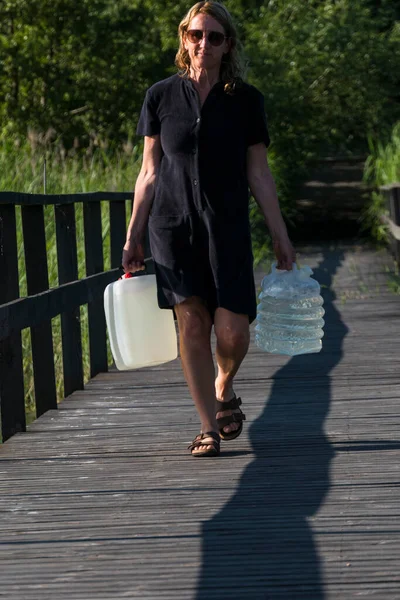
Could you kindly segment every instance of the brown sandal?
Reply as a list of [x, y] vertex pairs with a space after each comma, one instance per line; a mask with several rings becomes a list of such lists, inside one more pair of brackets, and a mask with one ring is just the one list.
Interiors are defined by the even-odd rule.
[[[195, 437], [192, 443], [188, 447], [192, 455], [196, 457], [201, 457], [208, 456], [206, 457], [218, 456], [220, 453], [220, 437], [218, 433], [214, 432], [207, 432], [205, 433], [201, 433]], [[193, 453], [193, 449], [205, 446], [209, 446], [209, 445], [214, 447], [204, 452], [199, 452]], [[208, 437], [212, 437], [213, 441], [204, 442], [203, 440]]]
[[[220, 436], [223, 440], [227, 441], [235, 439], [240, 435], [243, 429], [243, 422], [246, 418], [245, 414], [241, 411], [240, 406], [242, 403], [241, 398], [234, 396], [234, 398], [227, 402], [223, 402], [217, 401], [222, 407], [218, 409], [217, 413], [222, 411], [229, 410], [240, 409], [240, 413], [233, 413], [228, 416], [218, 418], [217, 421]], [[239, 423], [239, 427], [234, 431], [228, 433], [224, 432], [223, 428], [228, 425], [233, 423]]]

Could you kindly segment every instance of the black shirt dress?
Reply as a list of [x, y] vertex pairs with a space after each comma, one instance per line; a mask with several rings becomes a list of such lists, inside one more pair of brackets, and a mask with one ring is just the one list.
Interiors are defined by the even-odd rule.
[[244, 83], [232, 94], [225, 93], [223, 82], [215, 83], [201, 108], [198, 93], [190, 79], [177, 74], [155, 84], [147, 91], [137, 129], [138, 135], [151, 136], [159, 134], [163, 153], [152, 207], [149, 218], [149, 236], [151, 252], [155, 263], [159, 308], [170, 308], [192, 296], [198, 296], [205, 302], [212, 316], [218, 306], [237, 313], [247, 314], [251, 323], [256, 315], [256, 299], [248, 207], [249, 191], [246, 170], [246, 155], [248, 146], [262, 142], [268, 147], [269, 143], [263, 96], [254, 86]]

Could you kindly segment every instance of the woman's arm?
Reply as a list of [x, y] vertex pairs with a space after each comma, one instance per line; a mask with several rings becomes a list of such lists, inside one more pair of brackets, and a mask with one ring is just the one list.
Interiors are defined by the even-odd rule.
[[148, 218], [154, 197], [156, 179], [161, 161], [162, 153], [160, 135], [150, 137], [146, 136], [144, 139], [144, 148], [142, 164], [135, 186], [135, 191], [132, 215], [129, 225], [127, 235], [127, 243], [131, 236], [144, 236], [148, 222]]
[[162, 153], [161, 144], [159, 135], [147, 136], [144, 139], [144, 148], [142, 164], [136, 183], [132, 215], [128, 226], [126, 242], [123, 249], [122, 265], [125, 272], [132, 272], [144, 269], [144, 240], [150, 211], [154, 197], [157, 176], [161, 161]]
[[296, 259], [295, 252], [289, 239], [286, 228], [279, 205], [275, 184], [268, 164], [265, 143], [260, 143], [248, 147], [247, 154], [247, 176], [250, 189], [265, 218], [272, 240], [274, 249], [278, 262], [278, 268], [290, 270]]

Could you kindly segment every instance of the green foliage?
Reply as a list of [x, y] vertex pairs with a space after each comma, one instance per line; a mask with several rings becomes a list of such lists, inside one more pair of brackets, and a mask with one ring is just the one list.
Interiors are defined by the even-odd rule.
[[46, 171], [47, 193], [69, 193], [95, 191], [128, 191], [133, 189], [135, 180], [140, 166], [141, 144], [133, 145], [128, 141], [117, 149], [91, 145], [85, 149], [74, 148], [67, 152], [61, 143], [52, 142], [46, 134], [41, 135], [29, 130], [27, 143], [21, 145], [17, 136], [8, 136], [7, 140], [0, 140], [0, 190], [23, 191], [29, 193], [43, 193], [44, 187], [44, 166], [46, 161]]
[[106, 0], [21, 0], [6, 0], [0, 11], [0, 54], [1, 58], [0, 87], [2, 91], [0, 97], [1, 114], [8, 123], [4, 133], [11, 131], [24, 135], [28, 125], [39, 131], [53, 130], [55, 136], [62, 139], [68, 149], [76, 137], [85, 147], [93, 137], [110, 141], [131, 138], [145, 90], [151, 81], [163, 75], [172, 58], [168, 53], [160, 54], [159, 50], [162, 45], [161, 28], [154, 28], [154, 17], [150, 2], [125, 0], [116, 4]]
[[[293, 200], [296, 196], [298, 184], [306, 177], [309, 160], [320, 155], [363, 154], [368, 151], [368, 136], [388, 135], [395, 121], [400, 118], [400, 106], [398, 93], [400, 65], [400, 32], [396, 11], [385, 1], [378, 6], [364, 0], [326, 0], [322, 2], [302, 2], [295, 0], [271, 0], [265, 3], [253, 2], [247, 9], [240, 20], [248, 59], [250, 80], [264, 92], [274, 155], [274, 175], [277, 179], [280, 200], [287, 219], [293, 216]], [[379, 197], [375, 195], [364, 217], [364, 226], [372, 231], [375, 238], [382, 240], [385, 236], [385, 228], [377, 218], [380, 208]], [[254, 213], [252, 217], [253, 232], [256, 242], [256, 256], [262, 255], [262, 229], [259, 216]]]
[[320, 152], [341, 152], [366, 150], [366, 134], [389, 129], [395, 118], [400, 116], [400, 105], [394, 101], [398, 95], [400, 56], [400, 39], [397, 25], [383, 32], [379, 28], [380, 14], [373, 21], [368, 4], [365, 0], [310, 2], [275, 0], [260, 6], [258, 18], [246, 24], [247, 51], [250, 58], [252, 79], [265, 93], [274, 144], [279, 153], [288, 152], [293, 159], [301, 153], [307, 156]]
[[387, 227], [382, 220], [382, 215], [385, 211], [385, 201], [383, 195], [377, 192], [372, 192], [370, 201], [363, 212], [361, 219], [361, 227], [363, 231], [367, 231], [378, 244], [383, 245], [387, 243], [388, 239], [388, 234]]
[[[15, 131], [23, 140], [29, 127], [62, 141], [67, 150], [77, 144], [86, 147], [93, 143], [119, 144], [132, 139], [146, 87], [174, 71], [173, 61], [177, 46], [177, 25], [190, 5], [182, 0], [154, 3], [148, 0], [51, 0], [4, 0], [0, 6], [0, 119], [4, 124], [2, 136]], [[365, 148], [366, 134], [387, 131], [400, 116], [398, 88], [400, 59], [400, 37], [397, 8], [387, 0], [378, 4], [365, 0], [326, 0], [320, 2], [297, 0], [230, 0], [225, 3], [236, 19], [250, 67], [250, 79], [264, 91], [274, 145], [279, 154], [284, 153], [287, 161], [296, 162], [300, 154], [306, 158], [321, 151], [342, 152]]]
[[400, 276], [398, 267], [394, 268], [396, 269], [394, 273], [389, 273], [389, 281], [388, 286], [390, 291], [396, 294], [400, 295]]
[[[370, 185], [376, 188], [382, 186], [400, 182], [400, 121], [394, 126], [389, 140], [385, 143], [369, 138], [369, 143], [370, 153], [365, 164], [364, 179]], [[388, 236], [387, 228], [380, 218], [385, 211], [385, 200], [382, 194], [375, 190], [372, 195], [371, 201], [368, 205], [363, 215], [363, 225], [364, 229], [369, 231], [373, 237], [377, 242], [387, 242]]]
[[376, 141], [372, 138], [369, 139], [370, 154], [366, 162], [365, 169], [365, 180], [378, 186], [388, 185], [393, 183], [400, 182], [400, 120], [393, 128], [389, 141], [385, 144], [380, 141]]

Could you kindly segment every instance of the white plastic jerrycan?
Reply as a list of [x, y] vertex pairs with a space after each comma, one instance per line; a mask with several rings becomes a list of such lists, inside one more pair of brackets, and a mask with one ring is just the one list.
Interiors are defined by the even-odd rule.
[[148, 274], [135, 277], [124, 277], [108, 285], [104, 293], [104, 304], [106, 320], [112, 354], [117, 368], [121, 370], [133, 369], [157, 365], [177, 359], [177, 339], [172, 310], [160, 309], [157, 302], [157, 291], [155, 274]]

